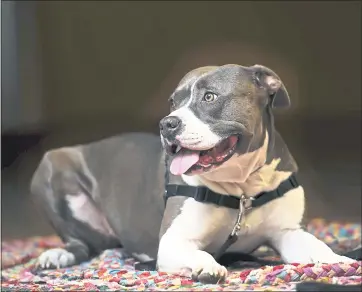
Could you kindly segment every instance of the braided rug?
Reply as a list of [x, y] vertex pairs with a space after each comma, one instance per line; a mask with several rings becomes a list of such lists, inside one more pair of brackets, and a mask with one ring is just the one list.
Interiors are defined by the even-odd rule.
[[[49, 237], [35, 237], [24, 240], [15, 240], [8, 242], [2, 242], [2, 260], [1, 291], [62, 291], [66, 290], [83, 291], [148, 290], [146, 291], [165, 290], [194, 291], [248, 291], [252, 290], [263, 291], [294, 291], [296, 283], [303, 281], [319, 281], [328, 283], [348, 285], [353, 284], [362, 284], [362, 275], [361, 260], [353, 263], [319, 264], [312, 264], [302, 265], [298, 263], [264, 267], [230, 272], [226, 281], [222, 284], [210, 285], [204, 285], [184, 277], [153, 271], [136, 271], [134, 268], [135, 260], [124, 255], [120, 249], [105, 250], [100, 256], [80, 265], [64, 269], [39, 271], [35, 269], [36, 257], [46, 249], [63, 246], [60, 239], [54, 235]], [[328, 223], [322, 220], [318, 219], [313, 221], [307, 226], [307, 230], [326, 242], [334, 250], [339, 254], [359, 246], [361, 239], [361, 226], [357, 224], [343, 224], [334, 222]], [[270, 250], [262, 248], [255, 253], [259, 256], [266, 254], [270, 260]]]

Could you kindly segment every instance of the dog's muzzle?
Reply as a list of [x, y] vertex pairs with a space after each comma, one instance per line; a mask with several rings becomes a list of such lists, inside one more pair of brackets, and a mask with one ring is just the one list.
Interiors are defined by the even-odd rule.
[[177, 134], [180, 133], [182, 127], [182, 123], [181, 119], [175, 116], [166, 116], [166, 117], [162, 119], [159, 123], [160, 132], [162, 136], [166, 139], [170, 141], [174, 140]]

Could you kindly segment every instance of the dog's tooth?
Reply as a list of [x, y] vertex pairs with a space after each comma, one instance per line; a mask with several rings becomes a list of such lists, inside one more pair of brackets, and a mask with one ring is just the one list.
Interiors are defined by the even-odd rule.
[[175, 153], [178, 153], [181, 149], [182, 148], [178, 145], [176, 149]]

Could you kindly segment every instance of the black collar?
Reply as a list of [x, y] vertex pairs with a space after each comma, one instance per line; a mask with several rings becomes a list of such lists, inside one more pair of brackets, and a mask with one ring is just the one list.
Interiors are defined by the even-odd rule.
[[[166, 204], [168, 198], [176, 196], [183, 196], [193, 198], [199, 202], [207, 203], [211, 203], [220, 206], [227, 207], [233, 209], [239, 209], [240, 205], [240, 198], [233, 196], [229, 195], [225, 195], [214, 192], [206, 187], [197, 187], [193, 186], [183, 185], [168, 184], [165, 191], [164, 198]], [[289, 178], [281, 183], [278, 188], [272, 191], [267, 192], [263, 192], [251, 198], [248, 208], [252, 208], [259, 207], [275, 199], [282, 197], [286, 193], [291, 190], [299, 186], [294, 174], [292, 174]]]

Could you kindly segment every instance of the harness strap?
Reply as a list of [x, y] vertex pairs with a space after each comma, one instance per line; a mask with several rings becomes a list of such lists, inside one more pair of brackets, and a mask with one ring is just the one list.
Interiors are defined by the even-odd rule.
[[[168, 198], [176, 196], [181, 196], [193, 198], [198, 202], [207, 203], [211, 203], [216, 205], [233, 209], [239, 209], [240, 205], [240, 198], [230, 195], [225, 195], [217, 193], [204, 186], [198, 186], [198, 187], [186, 185], [182, 185], [168, 184], [165, 191], [164, 198], [166, 204]], [[250, 206], [246, 207], [251, 208], [259, 207], [275, 199], [282, 197], [286, 193], [291, 190], [298, 187], [299, 185], [293, 173], [288, 179], [284, 181], [274, 190], [267, 192], [263, 192], [254, 197], [249, 198], [250, 200]]]

